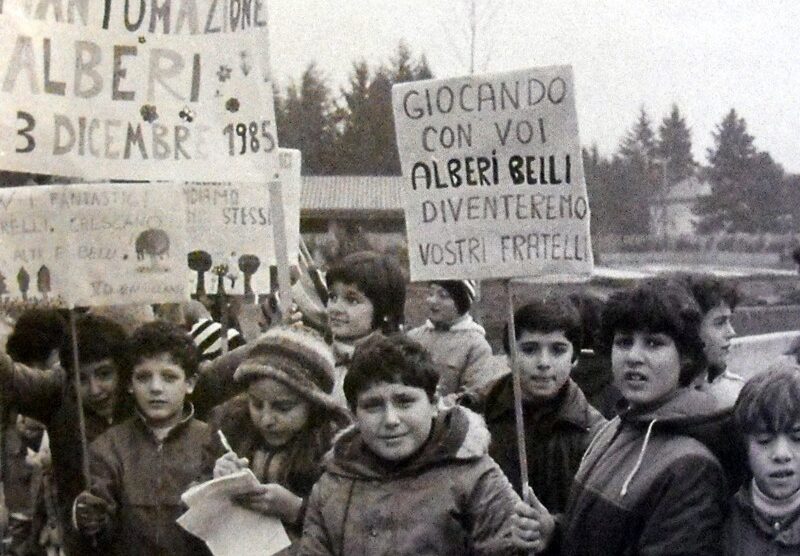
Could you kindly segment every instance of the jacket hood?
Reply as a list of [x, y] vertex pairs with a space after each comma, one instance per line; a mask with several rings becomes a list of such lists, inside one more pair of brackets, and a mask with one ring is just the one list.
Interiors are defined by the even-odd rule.
[[800, 511], [781, 519], [777, 524], [769, 520], [755, 509], [752, 500], [752, 490], [751, 483], [746, 483], [735, 495], [734, 502], [740, 510], [766, 537], [771, 539], [778, 544], [785, 547], [800, 547]]
[[[586, 428], [592, 425], [593, 421], [587, 410], [588, 403], [583, 392], [571, 378], [564, 384], [564, 390], [557, 395], [557, 420], [573, 424], [581, 428]], [[507, 413], [514, 414], [513, 384], [510, 372], [499, 378], [490, 389], [485, 402], [485, 413], [486, 419], [489, 423], [501, 418]]]
[[[713, 395], [688, 387], [679, 389], [666, 400], [654, 407], [642, 408], [623, 408], [618, 417], [623, 425], [640, 428], [647, 431], [641, 451], [643, 455], [647, 448], [650, 436], [654, 433], [662, 433], [689, 436], [706, 446], [718, 460], [725, 472], [730, 495], [734, 493], [742, 483], [746, 474], [746, 453], [738, 435], [733, 417], [733, 408], [720, 409]], [[638, 472], [638, 464], [627, 482]]]
[[414, 475], [428, 468], [454, 462], [475, 460], [487, 454], [490, 440], [490, 435], [482, 418], [477, 414], [465, 408], [457, 406], [440, 412], [434, 421], [430, 436], [419, 452], [409, 461], [396, 467], [389, 465], [368, 449], [356, 427], [352, 426], [342, 431], [335, 441], [334, 445], [325, 458], [324, 465], [327, 472], [355, 479], [381, 479]]
[[[473, 331], [478, 333], [483, 336], [485, 336], [485, 329], [475, 321], [470, 314], [465, 314], [454, 323], [448, 330], [451, 331]], [[426, 329], [432, 330], [436, 328], [432, 321], [428, 320], [421, 326]]]
[[689, 387], [679, 389], [665, 400], [655, 406], [639, 408], [623, 407], [620, 413], [621, 420], [626, 423], [647, 425], [656, 420], [659, 430], [666, 430], [694, 436], [693, 431], [700, 431], [716, 423], [729, 420], [731, 416], [731, 409], [720, 409], [717, 405], [714, 397], [707, 392], [699, 391]]

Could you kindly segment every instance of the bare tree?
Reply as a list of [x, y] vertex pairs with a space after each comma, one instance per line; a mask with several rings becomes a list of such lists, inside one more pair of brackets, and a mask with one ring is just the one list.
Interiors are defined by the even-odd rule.
[[456, 60], [467, 69], [470, 75], [486, 71], [495, 45], [495, 36], [493, 32], [498, 20], [498, 14], [501, 7], [509, 8], [512, 2], [501, 0], [460, 0], [461, 10], [454, 11], [449, 4], [439, 21], [443, 30], [442, 36]]

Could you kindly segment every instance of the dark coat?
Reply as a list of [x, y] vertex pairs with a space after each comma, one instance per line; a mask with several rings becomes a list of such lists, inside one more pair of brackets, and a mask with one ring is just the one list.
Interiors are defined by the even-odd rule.
[[[602, 415], [588, 403], [584, 395], [575, 383], [569, 380], [555, 399], [543, 404], [524, 403], [523, 407], [529, 480], [531, 486], [539, 500], [553, 513], [564, 512], [572, 483], [583, 456], [592, 438], [606, 422]], [[517, 447], [512, 383], [511, 375], [506, 375], [497, 381], [487, 397], [484, 411], [487, 425], [492, 437], [488, 453], [499, 465], [517, 491], [521, 495], [519, 457]]]
[[726, 522], [724, 536], [725, 556], [787, 556], [800, 554], [800, 511], [785, 517], [777, 522], [771, 521], [755, 510], [752, 501], [751, 486], [749, 484], [742, 487], [733, 499], [731, 512]]
[[[57, 489], [58, 512], [65, 531], [67, 554], [80, 554], [85, 552], [78, 534], [71, 526], [71, 510], [74, 499], [85, 487], [82, 474], [82, 455], [78, 419], [77, 402], [72, 382], [63, 370], [43, 371], [15, 363], [7, 368], [1, 364], [0, 381], [7, 401], [22, 414], [38, 420], [46, 426], [50, 437], [53, 476]], [[133, 413], [129, 399], [125, 398], [117, 405], [114, 417], [109, 420], [84, 407], [87, 442], [91, 442], [115, 423], [121, 422]]]
[[561, 533], [562, 556], [595, 555], [678, 555], [713, 556], [721, 554], [722, 525], [726, 507], [726, 482], [722, 467], [712, 452], [697, 436], [697, 430], [708, 430], [709, 423], [725, 417], [715, 413], [716, 405], [711, 395], [684, 387], [659, 406], [643, 412], [624, 411], [601, 430], [590, 446], [576, 476]]
[[306, 517], [300, 551], [303, 556], [418, 554], [464, 555], [513, 554], [507, 539], [508, 522], [518, 498], [497, 465], [487, 454], [488, 434], [478, 415], [459, 407], [440, 413], [434, 424], [431, 436], [418, 455], [400, 468], [389, 468], [367, 449], [356, 428], [343, 433], [326, 459], [325, 473], [313, 489]]
[[140, 417], [136, 416], [110, 429], [94, 441], [90, 448], [92, 482], [91, 493], [106, 501], [110, 508], [111, 522], [100, 538], [104, 554], [127, 556], [186, 556], [206, 553], [203, 543], [191, 536], [180, 528], [175, 520], [186, 510], [180, 499], [182, 493], [200, 477], [203, 449], [209, 438], [207, 425], [193, 418], [191, 412], [181, 423], [171, 430], [163, 441], [158, 440]]

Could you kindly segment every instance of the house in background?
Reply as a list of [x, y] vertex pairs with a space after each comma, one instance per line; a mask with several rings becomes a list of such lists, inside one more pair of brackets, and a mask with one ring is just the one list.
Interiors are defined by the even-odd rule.
[[401, 193], [404, 178], [397, 176], [302, 176], [300, 231], [308, 243], [320, 247], [341, 237], [362, 233], [374, 248], [381, 250], [391, 246], [405, 244], [405, 230], [404, 211]]
[[691, 176], [675, 184], [669, 188], [665, 195], [656, 194], [650, 206], [650, 231], [652, 238], [665, 239], [670, 242], [682, 237], [692, 236], [696, 234], [695, 226], [699, 219], [694, 213], [693, 209], [701, 198], [711, 195], [712, 191], [710, 183], [695, 176]]

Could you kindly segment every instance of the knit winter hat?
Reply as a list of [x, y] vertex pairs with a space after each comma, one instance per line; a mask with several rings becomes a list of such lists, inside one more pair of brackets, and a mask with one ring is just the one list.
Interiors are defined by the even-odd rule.
[[240, 365], [233, 376], [236, 381], [246, 383], [263, 378], [269, 378], [279, 381], [313, 403], [329, 408], [342, 406], [331, 396], [335, 380], [333, 352], [317, 332], [307, 327], [296, 325], [294, 326], [277, 326], [270, 329], [256, 340], [246, 359]]
[[475, 298], [476, 292], [476, 283], [472, 280], [444, 280], [442, 281], [434, 281], [433, 283], [438, 285], [445, 289], [454, 301], [457, 311], [462, 315], [469, 310]]

